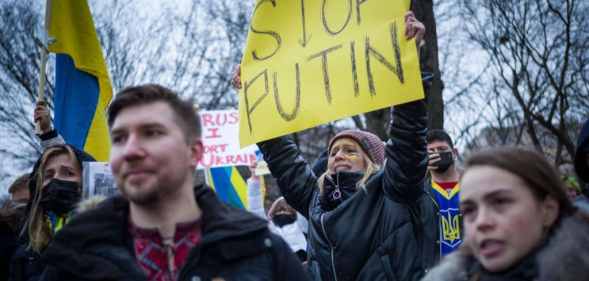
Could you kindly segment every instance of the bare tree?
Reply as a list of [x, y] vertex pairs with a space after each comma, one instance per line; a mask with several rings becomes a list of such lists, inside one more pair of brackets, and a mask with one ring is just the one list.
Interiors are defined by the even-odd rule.
[[214, 1], [192, 0], [188, 8], [188, 15], [174, 15], [175, 26], [173, 33], [182, 35], [174, 48], [175, 55], [172, 60], [170, 81], [176, 89], [197, 101], [201, 108], [210, 109], [237, 108], [238, 97], [230, 82], [236, 65], [240, 62], [248, 30], [250, 15], [253, 5], [250, 1], [236, 1], [226, 0]]
[[[478, 95], [482, 97], [494, 94], [503, 110], [494, 112], [498, 120], [510, 120], [510, 127], [520, 136], [526, 136], [526, 143], [552, 156], [557, 164], [570, 161], [575, 149], [573, 137], [580, 120], [589, 112], [587, 105], [588, 88], [587, 79], [589, 33], [586, 10], [589, 6], [587, 2], [571, 0], [550, 1], [530, 0], [517, 1], [493, 0], [470, 1], [462, 0], [460, 7], [470, 39], [484, 51], [490, 59], [491, 69], [486, 73], [492, 83], [486, 85]], [[501, 124], [499, 121], [490, 124]], [[522, 142], [521, 138], [515, 142]]]
[[[126, 86], [150, 82], [166, 85], [199, 103], [203, 109], [237, 107], [237, 97], [229, 82], [235, 65], [239, 62], [246, 35], [252, 3], [227, 0], [213, 1], [195, 0], [180, 8], [171, 3], [154, 12], [145, 8], [145, 3], [140, 1], [129, 1], [112, 0], [89, 2], [109, 70], [114, 93]], [[42, 5], [32, 0], [7, 0], [0, 4], [0, 99], [0, 132], [3, 136], [0, 151], [3, 167], [0, 171], [4, 185], [12, 175], [29, 170], [41, 151], [32, 120], [32, 108], [36, 100], [39, 71], [39, 47], [44, 14]], [[48, 100], [52, 109], [52, 82], [55, 74], [51, 56], [47, 72], [48, 84], [46, 88]]]
[[444, 84], [442, 80], [439, 64], [438, 45], [438, 34], [433, 0], [411, 0], [412, 8], [418, 19], [423, 22], [426, 28], [425, 41], [425, 47], [421, 54], [421, 59], [422, 69], [432, 74], [433, 78], [430, 85], [426, 90], [426, 96], [428, 104], [428, 110], [429, 114], [428, 127], [435, 129], [444, 129], [444, 105], [443, 94]]
[[[430, 86], [424, 89], [428, 104], [428, 128], [443, 128], [444, 120], [444, 102], [442, 94], [443, 86], [439, 65], [438, 52], [438, 45], [436, 21], [434, 13], [434, 4], [432, 0], [411, 0], [411, 9], [415, 14], [417, 19], [424, 23], [426, 29], [425, 40], [426, 44], [420, 53], [422, 69], [433, 75], [432, 81], [428, 85]], [[352, 117], [353, 122], [357, 128], [370, 131], [376, 134], [382, 139], [387, 139], [387, 125], [390, 120], [389, 109], [381, 109]]]
[[[2, 139], [0, 150], [2, 157], [2, 168], [0, 172], [0, 176], [4, 181], [14, 174], [25, 172], [40, 152], [40, 146], [36, 138], [32, 121], [32, 103], [36, 101], [38, 84], [40, 51], [38, 43], [40, 36], [38, 31], [41, 23], [41, 17], [33, 8], [35, 4], [31, 2], [15, 1], [10, 0], [0, 5], [0, 120], [0, 132]], [[47, 94], [51, 97], [51, 91]]]

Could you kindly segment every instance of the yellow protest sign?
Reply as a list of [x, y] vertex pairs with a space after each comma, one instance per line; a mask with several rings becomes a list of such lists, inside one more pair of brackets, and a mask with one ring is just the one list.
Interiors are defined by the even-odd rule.
[[302, 130], [334, 120], [423, 98], [417, 51], [413, 40], [407, 41], [404, 34], [404, 15], [409, 8], [409, 1], [373, 0], [258, 0], [254, 10], [242, 63], [241, 74], [242, 88], [240, 92], [240, 143], [242, 147], [264, 140]]

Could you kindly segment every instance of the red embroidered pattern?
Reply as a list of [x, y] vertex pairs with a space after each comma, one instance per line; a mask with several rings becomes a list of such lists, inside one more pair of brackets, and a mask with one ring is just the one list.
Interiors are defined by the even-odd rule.
[[[134, 252], [139, 265], [147, 275], [149, 281], [173, 281], [177, 280], [178, 274], [185, 263], [191, 249], [201, 241], [201, 228], [200, 221], [187, 223], [177, 224], [173, 245], [168, 246], [164, 245], [164, 242], [157, 229], [142, 229], [129, 223], [129, 231], [133, 238]], [[169, 253], [170, 259], [167, 258]], [[173, 265], [171, 262], [173, 257]]]

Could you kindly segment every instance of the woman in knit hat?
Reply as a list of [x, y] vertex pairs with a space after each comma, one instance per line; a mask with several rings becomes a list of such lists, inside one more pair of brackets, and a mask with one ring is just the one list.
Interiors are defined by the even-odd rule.
[[[314, 280], [418, 280], [435, 260], [436, 246], [434, 241], [425, 241], [422, 224], [429, 222], [434, 223], [433, 203], [422, 190], [426, 171], [427, 158], [425, 137], [427, 120], [425, 102], [421, 100], [394, 107], [389, 130], [390, 138], [386, 145], [374, 134], [360, 130], [348, 130], [341, 132], [329, 141], [326, 169], [313, 169], [303, 158], [297, 147], [290, 138], [282, 137], [258, 143], [270, 170], [288, 204], [309, 220], [308, 268]], [[425, 28], [410, 12], [405, 16], [407, 37], [421, 41]]]

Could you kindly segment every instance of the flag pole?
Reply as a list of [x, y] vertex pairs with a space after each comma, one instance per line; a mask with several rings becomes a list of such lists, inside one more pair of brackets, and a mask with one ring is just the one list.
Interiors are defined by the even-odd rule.
[[47, 61], [48, 53], [45, 47], [46, 46], [41, 46], [41, 54], [40, 69], [40, 73], [38, 89], [38, 101], [44, 101], [45, 99], [45, 95], [46, 73], [46, 65]]
[[46, 70], [46, 66], [48, 58], [48, 30], [50, 22], [51, 10], [51, 0], [46, 0], [45, 18], [44, 25], [42, 35], [42, 40], [40, 48], [41, 57], [40, 66], [40, 71], [38, 93], [38, 101], [44, 101], [45, 99]]
[[[43, 44], [40, 48], [41, 55], [40, 68], [39, 72], [40, 72], [39, 78], [38, 93], [37, 103], [41, 102], [45, 102], [45, 94], [46, 74], [45, 72], [48, 53], [44, 45], [43, 47]], [[38, 120], [34, 120], [35, 124], [35, 133], [38, 135], [44, 134], [43, 133], [41, 129], [41, 121], [37, 119]]]
[[[49, 25], [50, 20], [51, 0], [46, 0], [45, 21], [42, 33], [42, 37], [40, 49], [40, 66], [39, 73], [38, 96], [37, 102], [45, 102], [45, 95], [46, 73], [46, 66], [48, 58], [48, 49], [47, 51], [48, 36], [47, 32]], [[39, 135], [43, 133], [40, 126], [40, 120], [35, 120], [35, 132]]]
[[[38, 96], [37, 103], [41, 102], [45, 102], [45, 93], [46, 75], [45, 71], [46, 67], [47, 57], [48, 55], [45, 46], [41, 46], [41, 51], [40, 72], [38, 90]], [[41, 121], [39, 120], [35, 120], [35, 133], [38, 135], [44, 134], [43, 133], [41, 129]]]

